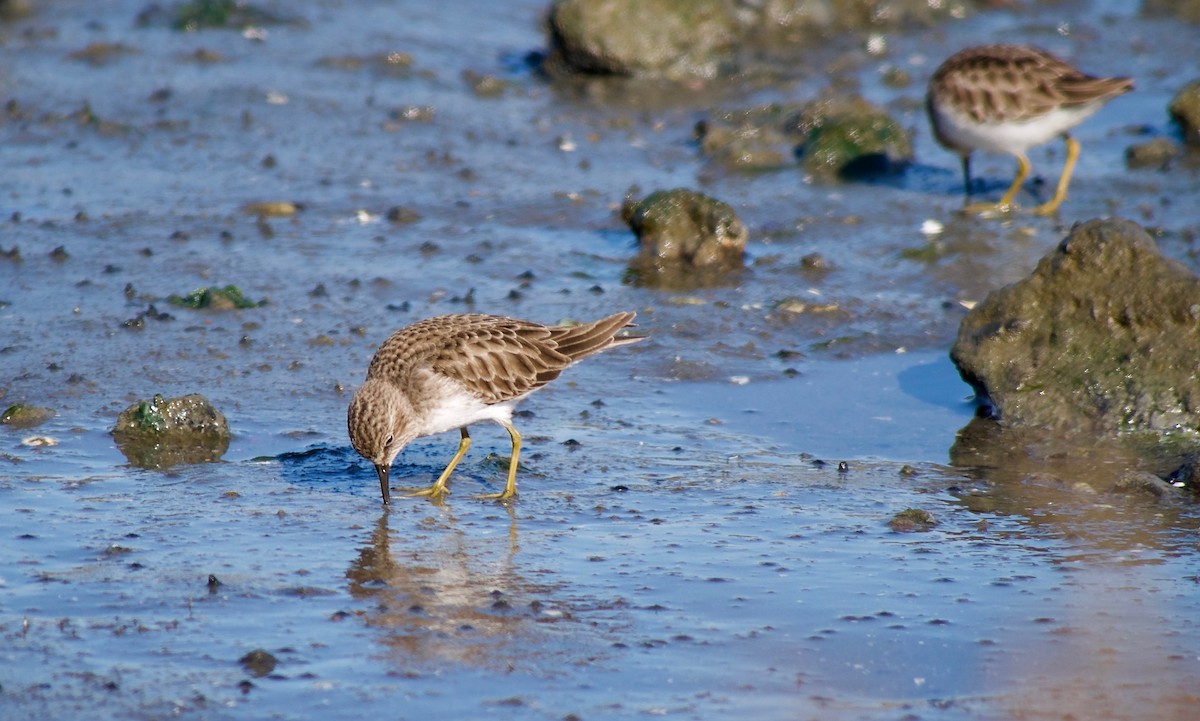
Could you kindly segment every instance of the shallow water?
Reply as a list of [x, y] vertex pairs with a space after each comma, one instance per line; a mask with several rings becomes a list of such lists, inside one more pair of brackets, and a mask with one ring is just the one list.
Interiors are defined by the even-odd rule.
[[[0, 30], [0, 146], [0, 252], [19, 247], [20, 260], [0, 256], [0, 400], [52, 407], [58, 415], [35, 430], [0, 429], [0, 710], [4, 718], [417, 718], [1192, 719], [1200, 676], [1195, 507], [1107, 493], [1107, 473], [1137, 464], [1118, 450], [997, 458], [965, 452], [955, 439], [973, 416], [968, 391], [945, 356], [966, 302], [1025, 275], [1073, 221], [1117, 213], [1151, 226], [1165, 252], [1196, 269], [1197, 169], [1184, 162], [1166, 172], [1125, 171], [1123, 149], [1149, 132], [1168, 133], [1165, 103], [1194, 73], [1194, 26], [1137, 17], [1125, 3], [1068, 2], [979, 16], [918, 35], [892, 34], [880, 59], [837, 41], [816, 54], [914, 129], [919, 166], [882, 185], [819, 185], [797, 170], [743, 176], [706, 165], [689, 136], [708, 108], [810, 98], [829, 81], [821, 70], [798, 68], [766, 86], [701, 89], [656, 99], [603, 87], [552, 89], [521, 62], [543, 46], [540, 3], [451, 2], [418, 9], [367, 1], [269, 5], [304, 22], [267, 28], [264, 40], [225, 30], [186, 34], [134, 23], [143, 3], [62, 1]], [[652, 340], [584, 362], [526, 403], [520, 498], [510, 509], [470, 498], [501, 481], [506, 434], [481, 426], [444, 506], [401, 500], [382, 510], [373, 470], [348, 447], [344, 408], [374, 349], [393, 328], [428, 315], [470, 309], [552, 321], [595, 316], [631, 308]], [[1078, 130], [1084, 152], [1061, 218], [961, 218], [957, 160], [934, 146], [920, 110], [921, 83], [939, 59], [963, 45], [997, 37], [1039, 41], [1094, 71], [1137, 75], [1138, 92], [1116, 100]], [[733, 204], [751, 230], [751, 268], [733, 285], [683, 294], [622, 284], [633, 241], [613, 211], [631, 187], [697, 187]], [[201, 392], [228, 416], [235, 436], [224, 462], [159, 472], [129, 468], [107, 434], [120, 410], [141, 397]], [[454, 437], [416, 441], [393, 470], [398, 485], [428, 483], [454, 451]], [[166, 295], [231, 283], [264, 307], [204, 313], [167, 305]], [[940, 523], [925, 533], [893, 533], [887, 521], [909, 506], [929, 511]], [[257, 219], [244, 205], [280, 199], [304, 204], [295, 217]], [[463, 71], [495, 75], [508, 84], [499, 98], [472, 93]], [[983, 156], [975, 170], [998, 193], [1011, 161]], [[96, 66], [70, 56], [96, 41], [127, 46]], [[1053, 183], [1062, 151], [1052, 145], [1033, 153], [1034, 168]], [[835, 312], [792, 314], [775, 307], [789, 296], [836, 306]], [[879, 81], [883, 63], [908, 68], [915, 84], [892, 89]], [[257, 648], [278, 659], [263, 676], [238, 661]], [[388, 222], [386, 210], [400, 204], [421, 214], [411, 225]], [[817, 250], [832, 270], [804, 271], [799, 258]], [[413, 56], [408, 70], [374, 61], [396, 50]], [[35, 433], [59, 441], [51, 447], [23, 445]], [[946, 227], [936, 238], [920, 232], [930, 218]]]

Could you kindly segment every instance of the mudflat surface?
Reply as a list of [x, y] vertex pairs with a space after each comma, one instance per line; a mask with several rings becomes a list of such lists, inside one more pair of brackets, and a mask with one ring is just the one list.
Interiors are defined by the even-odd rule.
[[[0, 716], [6, 719], [338, 718], [1191, 719], [1199, 702], [1196, 507], [1109, 494], [1104, 475], [1138, 463], [1119, 452], [1039, 460], [951, 451], [974, 409], [946, 354], [967, 303], [1026, 274], [1076, 220], [1119, 214], [1150, 228], [1165, 253], [1196, 269], [1197, 166], [1181, 161], [1165, 171], [1127, 171], [1125, 147], [1170, 130], [1165, 104], [1195, 73], [1195, 25], [1142, 17], [1126, 2], [1029, 3], [932, 28], [887, 34], [873, 56], [863, 38], [830, 39], [765, 81], [664, 89], [599, 82], [552, 86], [529, 67], [527, 54], [544, 50], [543, 3], [454, 1], [410, 7], [367, 1], [262, 4], [290, 21], [250, 31], [175, 32], [142, 2], [44, 2], [0, 32], [0, 405], [31, 403], [57, 412], [36, 429], [0, 428]], [[510, 508], [470, 498], [502, 483], [507, 435], [481, 425], [444, 506], [402, 499], [382, 509], [373, 470], [348, 447], [344, 410], [376, 346], [396, 327], [433, 314], [474, 310], [555, 322], [629, 308], [651, 340], [587, 360], [525, 403], [521, 496]], [[1137, 92], [1113, 101], [1074, 133], [1084, 147], [1069, 199], [1057, 219], [963, 217], [958, 160], [932, 142], [921, 104], [925, 80], [940, 60], [965, 45], [997, 40], [1039, 43], [1095, 73], [1135, 75]], [[873, 184], [814, 183], [799, 169], [740, 175], [701, 158], [691, 128], [715, 109], [811, 99], [833, 82], [852, 86], [912, 127], [918, 163], [899, 177]], [[694, 187], [732, 204], [751, 231], [747, 271], [722, 287], [663, 292], [624, 283], [634, 241], [616, 211], [632, 188]], [[202, 393], [228, 416], [234, 437], [223, 462], [155, 471], [130, 467], [108, 434], [120, 410], [140, 398]], [[428, 484], [453, 452], [455, 437], [418, 440], [393, 469], [397, 485]], [[204, 312], [170, 305], [168, 296], [231, 283], [261, 307]], [[1012, 159], [980, 155], [974, 169], [995, 196], [1012, 176]], [[1030, 154], [1044, 193], [1056, 181], [1063, 149], [1053, 143]], [[887, 522], [908, 507], [926, 510], [940, 523], [924, 533], [894, 533]], [[296, 204], [290, 216], [263, 216], [255, 203]], [[274, 656], [274, 667], [238, 662], [257, 648]], [[911, 85], [884, 84], [889, 67], [908, 71]], [[800, 258], [818, 251], [829, 270], [807, 271]], [[477, 87], [489, 75], [499, 94]]]

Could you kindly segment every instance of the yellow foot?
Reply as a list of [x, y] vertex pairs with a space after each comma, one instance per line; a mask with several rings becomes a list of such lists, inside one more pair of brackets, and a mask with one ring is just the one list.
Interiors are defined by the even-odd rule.
[[431, 500], [436, 501], [442, 500], [451, 493], [445, 485], [434, 484], [428, 487], [419, 488], [415, 487], [396, 488], [392, 489], [407, 497], [427, 497]]
[[502, 502], [506, 502], [517, 497], [517, 494], [515, 490], [510, 491], [506, 489], [506, 490], [498, 493], [480, 494], [473, 497], [480, 500], [494, 500]]
[[1039, 216], [1048, 216], [1056, 214], [1062, 202], [1057, 200], [1053, 200], [1036, 207], [1032, 209], [1032, 213]]

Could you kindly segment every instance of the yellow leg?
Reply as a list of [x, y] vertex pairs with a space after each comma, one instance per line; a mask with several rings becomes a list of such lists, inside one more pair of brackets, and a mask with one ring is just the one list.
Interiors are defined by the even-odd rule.
[[1011, 207], [1013, 200], [1027, 178], [1031, 170], [1031, 166], [1026, 156], [1023, 153], [1016, 156], [1018, 163], [1018, 171], [1013, 182], [1005, 193], [1001, 198], [998, 204], [1006, 208]]
[[452, 472], [470, 447], [471, 441], [467, 427], [460, 427], [461, 439], [456, 453], [434, 484], [426, 488], [405, 488], [400, 490], [404, 491], [411, 497], [428, 497], [432, 500], [438, 500], [449, 493], [446, 484]]
[[966, 206], [963, 211], [970, 213], [1005, 212], [1011, 210], [1013, 201], [1031, 171], [1031, 165], [1024, 153], [1020, 153], [1015, 156], [1018, 163], [1017, 173], [1012, 183], [997, 203], [979, 203]]
[[1055, 213], [1066, 198], [1068, 185], [1080, 151], [1080, 143], [1068, 135], [1064, 135], [1067, 151], [1066, 161], [1053, 198], [1049, 201], [1033, 209], [1033, 214], [1048, 215]]
[[503, 492], [494, 494], [484, 494], [477, 497], [485, 499], [505, 501], [516, 496], [516, 479], [521, 443], [521, 436], [515, 427], [505, 422], [504, 426], [509, 433], [512, 443], [512, 452], [506, 485]]

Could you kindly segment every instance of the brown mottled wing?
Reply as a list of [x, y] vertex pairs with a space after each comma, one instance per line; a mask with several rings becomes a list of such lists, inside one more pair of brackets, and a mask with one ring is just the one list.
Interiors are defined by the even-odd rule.
[[551, 330], [540, 324], [502, 317], [470, 315], [446, 317], [454, 320], [453, 329], [442, 337], [439, 349], [430, 359], [430, 366], [434, 372], [455, 380], [489, 404], [518, 398], [551, 381], [572, 362], [570, 357], [559, 352], [551, 339]]
[[976, 121], [994, 123], [1026, 120], [1046, 114], [1062, 106], [1085, 104], [1106, 99], [1127, 91], [1133, 86], [1129, 78], [1098, 78], [1086, 75], [1050, 53], [1032, 47], [1011, 45], [993, 45], [970, 48], [954, 55], [939, 67], [931, 82], [941, 87], [941, 97], [950, 98], [953, 105]]
[[548, 327], [535, 323], [505, 317], [476, 314], [448, 315], [423, 320], [394, 333], [378, 350], [368, 371], [368, 377], [380, 376], [399, 379], [423, 368], [454, 380], [490, 404], [518, 398], [550, 382], [575, 361], [610, 346], [634, 342], [642, 338], [614, 339], [613, 335], [629, 325], [635, 314], [627, 311], [588, 324]]
[[461, 328], [484, 322], [489, 316], [453, 315], [434, 317], [419, 321], [396, 331], [384, 341], [373, 358], [367, 373], [368, 378], [383, 377], [397, 383], [419, 368], [427, 367]]

